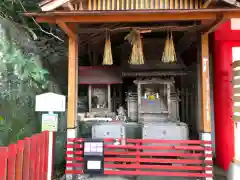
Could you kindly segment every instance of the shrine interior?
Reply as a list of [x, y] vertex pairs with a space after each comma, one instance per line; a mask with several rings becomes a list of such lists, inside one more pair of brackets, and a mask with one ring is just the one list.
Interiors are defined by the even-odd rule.
[[[206, 27], [197, 21], [186, 22], [162, 23], [103, 24], [85, 25], [79, 25], [79, 75], [78, 98], [78, 120], [81, 134], [78, 136], [85, 137], [92, 136], [91, 126], [97, 122], [110, 122], [119, 120], [123, 122], [142, 124], [147, 122], [152, 123], [160, 121], [173, 121], [183, 128], [180, 132], [186, 132], [183, 138], [190, 139], [197, 139], [200, 125], [200, 91], [199, 58], [201, 50], [200, 32]], [[132, 63], [131, 59], [133, 47], [126, 37], [133, 31], [140, 32], [142, 47], [143, 63]], [[172, 37], [173, 47], [173, 52], [168, 55], [173, 57], [171, 62], [163, 62], [163, 53], [170, 50], [166, 42], [167, 37]], [[106, 40], [109, 38], [112, 56], [112, 64], [104, 64], [104, 53], [106, 53]]]

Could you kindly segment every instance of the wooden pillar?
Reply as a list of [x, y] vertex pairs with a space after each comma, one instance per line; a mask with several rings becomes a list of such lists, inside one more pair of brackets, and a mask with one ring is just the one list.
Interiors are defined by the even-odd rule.
[[[68, 104], [67, 111], [67, 138], [76, 138], [77, 136], [77, 110], [78, 90], [78, 41], [77, 28], [76, 24], [67, 24], [63, 22], [59, 21], [57, 21], [57, 23], [62, 30], [68, 35], [68, 41], [69, 45], [68, 54], [68, 99], [67, 106]], [[72, 175], [68, 174], [65, 178], [71, 180], [76, 179], [75, 175]], [[65, 168], [68, 170], [74, 170], [74, 168], [68, 167]], [[67, 148], [67, 150], [72, 151], [74, 150], [71, 148]], [[72, 142], [68, 142], [68, 144], [73, 144]], [[69, 157], [73, 157], [73, 155], [69, 155]], [[67, 162], [70, 163], [74, 163], [71, 161]]]
[[75, 24], [68, 24], [59, 20], [56, 21], [59, 27], [68, 35], [69, 40], [68, 63], [68, 95], [67, 122], [67, 128], [70, 129], [75, 129], [76, 125], [77, 117], [77, 110], [78, 90], [78, 44], [77, 25]]
[[202, 35], [201, 36], [201, 62], [200, 60], [201, 66], [200, 74], [201, 80], [201, 129], [202, 133], [211, 133], [211, 116], [210, 111], [211, 113], [210, 106], [210, 86], [209, 67], [209, 49], [208, 38], [208, 34], [204, 34]]
[[67, 127], [70, 128], [75, 128], [76, 126], [77, 114], [77, 110], [78, 90], [78, 38], [76, 34], [76, 26], [71, 26], [71, 30], [75, 33], [74, 34], [73, 36], [69, 36], [69, 48], [68, 67], [68, 103], [67, 122]]
[[[200, 89], [201, 95], [201, 132], [200, 136], [201, 140], [207, 141], [211, 141], [211, 116], [210, 111], [211, 113], [210, 104], [210, 86], [209, 59], [209, 43], [208, 34], [204, 34], [202, 35], [201, 36], [201, 60], [200, 62], [201, 66], [200, 70], [201, 84], [201, 91]], [[213, 153], [211, 151], [205, 150], [206, 158], [205, 156], [205, 161], [212, 161], [212, 157], [207, 156], [207, 155], [211, 155]], [[205, 173], [211, 175], [213, 174], [213, 170], [205, 170]], [[205, 146], [208, 148], [212, 146], [212, 145], [207, 144], [203, 146]], [[208, 168], [211, 169], [213, 168], [212, 165], [207, 165]], [[207, 177], [206, 180], [212, 180], [213, 178], [211, 177]]]

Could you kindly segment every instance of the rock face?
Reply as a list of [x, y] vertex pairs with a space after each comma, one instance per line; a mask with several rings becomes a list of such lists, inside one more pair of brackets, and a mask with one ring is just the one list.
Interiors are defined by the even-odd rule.
[[[39, 48], [26, 30], [26, 29], [4, 18], [0, 18], [0, 116], [2, 120], [0, 120], [0, 146], [7, 146], [8, 144], [15, 143], [17, 140], [32, 136], [33, 134], [41, 132], [41, 114], [35, 112], [35, 96], [44, 92], [52, 92], [61, 94], [60, 88], [51, 74], [49, 74], [47, 70], [43, 68], [45, 60], [39, 52]], [[60, 166], [64, 163], [65, 155], [66, 133], [66, 119], [64, 113], [59, 113], [59, 131], [56, 135], [55, 158], [55, 167]]]

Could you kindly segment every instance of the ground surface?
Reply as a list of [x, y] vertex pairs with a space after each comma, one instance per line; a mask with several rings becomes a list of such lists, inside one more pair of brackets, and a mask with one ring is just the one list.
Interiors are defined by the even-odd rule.
[[[131, 178], [115, 176], [111, 176], [97, 177], [91, 177], [80, 175], [77, 178], [77, 180], [198, 180], [200, 178], [190, 178], [172, 177], [148, 177], [150, 176], [145, 177]], [[217, 167], [214, 167], [214, 180], [227, 180], [226, 173], [224, 171]], [[68, 180], [65, 176], [58, 180]]]

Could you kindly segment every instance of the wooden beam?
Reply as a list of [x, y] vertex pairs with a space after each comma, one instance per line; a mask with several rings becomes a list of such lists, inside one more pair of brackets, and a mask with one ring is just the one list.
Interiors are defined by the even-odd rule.
[[211, 116], [210, 111], [211, 113], [210, 104], [210, 86], [209, 67], [209, 43], [208, 34], [203, 34], [201, 37], [201, 62], [200, 60], [201, 66], [200, 72], [201, 82], [201, 131], [205, 133], [210, 133], [211, 131]]
[[[70, 15], [40, 16], [36, 17], [36, 20], [40, 23], [42, 22], [53, 23], [57, 21], [59, 22], [80, 23], [119, 23], [126, 22], [124, 23], [131, 22], [149, 22], [170, 21], [181, 21], [202, 20], [216, 19], [216, 13], [214, 12], [208, 11], [203, 13], [201, 12], [188, 12], [182, 11], [171, 13], [170, 13], [166, 11], [162, 11], [164, 12], [156, 13], [148, 13], [150, 14], [142, 13], [126, 13], [124, 12], [118, 13], [111, 15], [113, 13], [96, 13], [95, 15], [91, 14], [88, 15], [83, 13], [82, 15]], [[238, 14], [239, 14], [240, 17], [240, 11]]]
[[224, 20], [223, 15], [219, 15], [217, 19], [208, 21], [203, 21], [202, 24], [205, 24], [207, 27], [200, 31], [194, 32], [188, 32], [184, 33], [183, 37], [180, 39], [176, 47], [177, 47], [176, 49], [179, 54], [181, 54], [187, 50], [193, 43], [197, 41], [197, 35], [198, 33], [207, 34], [214, 32], [220, 24], [224, 23], [227, 19], [225, 19]]
[[118, 32], [116, 33], [123, 32], [128, 32], [132, 30], [132, 29], [136, 29], [140, 31], [151, 31], [153, 32], [164, 31], [168, 30], [173, 32], [188, 31], [195, 31], [201, 29], [201, 26], [197, 25], [190, 25], [186, 26], [178, 25], [174, 25], [156, 26], [124, 26], [116, 27], [112, 28], [107, 25], [105, 27], [97, 28], [79, 28], [78, 31], [79, 34], [83, 34], [98, 33], [102, 33], [107, 31], [112, 32]]
[[232, 18], [240, 18], [240, 12], [225, 12], [224, 15], [224, 19], [228, 20]]
[[[193, 43], [197, 41], [197, 33], [187, 32], [186, 32], [179, 42], [177, 46], [178, 53], [180, 54], [186, 51]], [[203, 19], [202, 24], [209, 24], [208, 28], [203, 31], [204, 32], [211, 32], [212, 29], [213, 31], [215, 26], [216, 28], [221, 22], [222, 21], [217, 21], [219, 16], [216, 12], [216, 16], [215, 20], [213, 19], [204, 20]], [[208, 0], [203, 4], [203, 8], [215, 8], [216, 4], [216, 0]], [[222, 19], [224, 18], [222, 14]]]
[[240, 8], [214, 8], [208, 9], [202, 9], [194, 9], [190, 10], [186, 9], [171, 10], [141, 10], [135, 11], [137, 10], [117, 11], [85, 11], [81, 10], [75, 11], [60, 11], [36, 13], [24, 13], [24, 15], [30, 17], [34, 17], [40, 22], [45, 22], [54, 23], [57, 19], [61, 19], [61, 21], [66, 22], [90, 23], [107, 23], [113, 22], [117, 23], [128, 22], [144, 22], [175, 21], [183, 21], [216, 19], [216, 15], [220, 13], [224, 13], [224, 18], [240, 18]]
[[76, 38], [77, 34], [78, 33], [74, 32], [74, 29], [73, 29], [64, 22], [58, 21], [57, 22], [58, 25], [69, 37]]
[[203, 34], [208, 34], [213, 32], [218, 28], [216, 27], [220, 27], [218, 26], [226, 21], [227, 20], [223, 18], [223, 15], [219, 15], [217, 19], [212, 22], [209, 26], [202, 31]]
[[76, 128], [77, 114], [78, 86], [78, 38], [76, 34], [76, 25], [68, 25], [75, 34], [74, 36], [69, 36], [69, 47], [68, 66], [68, 101], [67, 120], [67, 127], [70, 128]]

